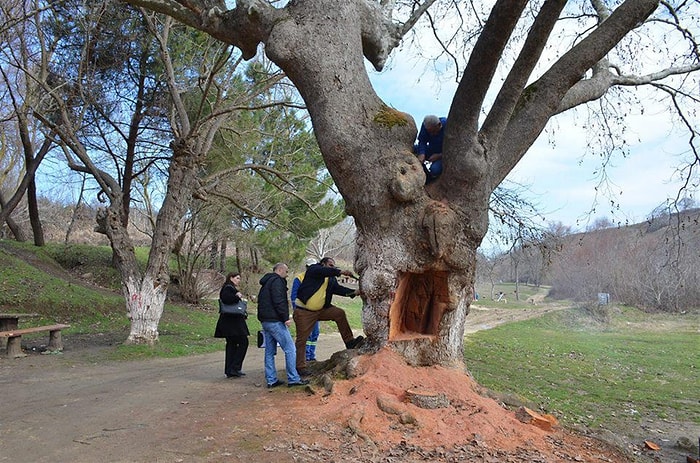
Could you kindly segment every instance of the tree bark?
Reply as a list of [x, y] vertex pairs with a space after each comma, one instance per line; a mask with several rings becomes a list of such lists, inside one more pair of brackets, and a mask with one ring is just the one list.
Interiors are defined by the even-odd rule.
[[[23, 242], [27, 240], [27, 238], [24, 232], [20, 226], [14, 221], [9, 213], [5, 213], [7, 214], [3, 214], [5, 222], [12, 233], [16, 241]], [[0, 210], [5, 211], [7, 207], [1, 191], [0, 192]]]
[[[375, 94], [365, 72], [359, 2], [322, 1], [313, 3], [297, 2], [287, 8], [291, 20], [278, 23], [272, 30], [267, 45], [267, 53], [295, 83], [309, 108], [317, 138], [331, 175], [346, 201], [346, 209], [355, 219], [357, 227], [357, 250], [355, 268], [360, 274], [364, 302], [363, 323], [370, 350], [375, 351], [389, 343], [415, 365], [435, 364], [462, 365], [464, 323], [468, 310], [475, 266], [475, 252], [485, 232], [488, 194], [472, 197], [484, 201], [466, 213], [460, 207], [431, 198], [424, 187], [424, 173], [411, 150], [417, 127], [410, 116], [387, 107]], [[305, 45], [309, 37], [328, 37], [323, 54]]]
[[34, 244], [36, 246], [44, 246], [45, 242], [44, 235], [39, 213], [38, 203], [36, 195], [36, 184], [33, 178], [29, 183], [27, 190], [27, 195], [28, 211], [33, 234]]

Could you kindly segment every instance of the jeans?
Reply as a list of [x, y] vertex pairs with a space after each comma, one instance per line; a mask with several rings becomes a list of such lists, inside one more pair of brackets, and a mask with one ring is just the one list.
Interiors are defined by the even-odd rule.
[[265, 356], [264, 363], [266, 380], [268, 385], [274, 384], [278, 380], [277, 375], [277, 370], [275, 364], [275, 357], [277, 350], [277, 344], [279, 344], [285, 355], [285, 365], [288, 383], [295, 383], [301, 380], [296, 368], [296, 347], [287, 326], [282, 322], [261, 322], [265, 338]]
[[[432, 182], [440, 176], [442, 172], [442, 159], [430, 162], [429, 167], [425, 163], [421, 164], [426, 175], [426, 184]], [[434, 154], [430, 148], [425, 154], [425, 159], [427, 159]], [[414, 143], [413, 153], [417, 155], [419, 145]]]

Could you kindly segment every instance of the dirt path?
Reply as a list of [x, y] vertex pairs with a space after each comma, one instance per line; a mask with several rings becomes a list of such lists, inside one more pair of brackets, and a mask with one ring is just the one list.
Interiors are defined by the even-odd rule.
[[[66, 351], [58, 355], [31, 355], [18, 359], [0, 358], [0, 389], [2, 393], [0, 420], [0, 462], [168, 462], [241, 461], [246, 449], [227, 447], [240, 441], [223, 444], [215, 436], [237, 429], [235, 422], [222, 421], [220, 427], [211, 426], [211, 414], [216, 410], [235, 407], [236, 414], [254, 414], [259, 401], [271, 393], [266, 387], [262, 370], [264, 350], [250, 346], [244, 365], [247, 377], [226, 380], [223, 374], [223, 352], [190, 357], [127, 362], [92, 362], [90, 358], [101, 354], [91, 349], [76, 351], [70, 349], [70, 339], [65, 338]], [[329, 355], [333, 351], [342, 349], [342, 342], [337, 335], [322, 335], [318, 354]], [[275, 452], [268, 454], [253, 446], [254, 462], [278, 462], [293, 461]], [[283, 388], [271, 392], [277, 397], [289, 394], [300, 394], [297, 389]], [[277, 355], [278, 368], [283, 372], [283, 355]]]
[[496, 306], [486, 306], [482, 305], [476, 306], [472, 306], [466, 321], [465, 332], [467, 334], [479, 331], [490, 329], [502, 324], [529, 319], [542, 316], [548, 313], [565, 309], [568, 307], [562, 305], [548, 304], [545, 306], [534, 306], [522, 309], [520, 308], [507, 308]]

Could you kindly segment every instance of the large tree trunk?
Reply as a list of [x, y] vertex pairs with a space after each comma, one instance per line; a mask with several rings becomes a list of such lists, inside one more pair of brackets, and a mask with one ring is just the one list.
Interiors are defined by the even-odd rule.
[[[354, 217], [357, 225], [357, 250], [355, 268], [360, 274], [364, 302], [363, 323], [369, 348], [374, 351], [389, 343], [413, 364], [461, 365], [463, 361], [463, 333], [474, 277], [476, 250], [486, 230], [487, 201], [490, 191], [480, 194], [464, 192], [472, 201], [471, 209], [465, 212], [458, 203], [452, 204], [435, 200], [426, 192], [424, 172], [411, 150], [417, 129], [411, 116], [386, 107], [373, 91], [364, 68], [360, 28], [362, 21], [358, 2], [314, 1], [314, 8], [289, 7], [291, 16], [299, 15], [298, 21], [281, 22], [273, 30], [266, 49], [269, 56], [284, 69], [304, 97], [312, 117], [315, 132], [327, 166], [346, 202], [348, 213]], [[327, 37], [323, 54], [305, 45], [309, 37]]]
[[0, 209], [3, 213], [4, 220], [10, 230], [15, 238], [15, 240], [19, 242], [23, 242], [27, 239], [25, 234], [21, 227], [13, 220], [6, 208], [6, 203], [3, 196], [0, 190]]
[[28, 211], [33, 234], [34, 242], [35, 246], [44, 246], [45, 242], [44, 235], [39, 213], [38, 203], [36, 195], [36, 184], [33, 178], [29, 183], [27, 190]]
[[101, 231], [107, 234], [110, 240], [117, 266], [120, 272], [123, 284], [122, 288], [131, 325], [130, 333], [125, 343], [130, 344], [154, 344], [158, 339], [158, 325], [162, 314], [170, 280], [168, 262], [176, 238], [175, 233], [189, 203], [197, 180], [196, 176], [197, 154], [188, 147], [186, 142], [173, 143], [173, 155], [169, 169], [167, 192], [162, 206], [158, 214], [155, 231], [145, 272], [141, 274], [136, 259], [133, 244], [124, 224], [121, 200], [123, 196], [119, 194], [113, 196], [109, 206], [98, 213], [98, 221]]

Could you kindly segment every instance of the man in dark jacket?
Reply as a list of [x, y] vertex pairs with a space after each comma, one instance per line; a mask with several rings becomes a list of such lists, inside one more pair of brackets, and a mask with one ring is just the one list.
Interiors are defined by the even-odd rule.
[[[360, 291], [340, 285], [337, 280], [338, 275], [353, 276], [352, 271], [336, 269], [334, 259], [325, 256], [319, 263], [309, 266], [299, 287], [295, 303], [296, 309], [293, 316], [296, 327], [296, 350], [300, 352], [304, 351], [308, 337], [315, 323], [320, 320], [335, 321], [347, 349], [351, 349], [359, 347], [364, 339], [363, 336], [354, 337], [344, 310], [331, 304], [333, 294], [350, 297], [356, 297]], [[305, 356], [299, 355], [296, 360], [296, 369], [303, 375], [307, 374]]]
[[288, 272], [288, 266], [283, 263], [277, 263], [273, 268], [273, 272], [265, 274], [260, 280], [261, 288], [258, 295], [258, 318], [261, 323], [265, 338], [265, 358], [264, 362], [265, 374], [268, 388], [273, 388], [285, 384], [278, 379], [274, 356], [275, 357], [278, 343], [285, 354], [285, 361], [287, 377], [287, 383], [289, 387], [308, 384], [308, 381], [301, 378], [295, 366], [296, 356], [296, 349], [288, 328], [291, 323], [289, 316], [289, 302], [287, 298], [287, 284], [286, 279]]

